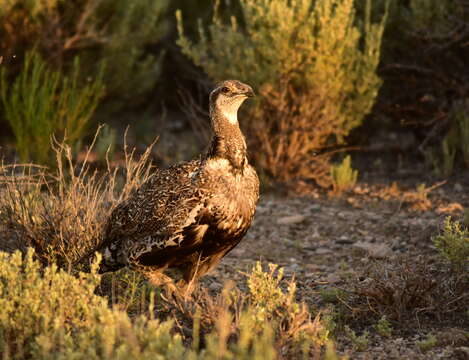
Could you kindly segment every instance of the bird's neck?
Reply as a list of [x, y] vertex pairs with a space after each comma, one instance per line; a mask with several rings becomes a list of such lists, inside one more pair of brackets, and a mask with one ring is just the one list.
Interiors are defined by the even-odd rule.
[[223, 158], [229, 160], [232, 166], [236, 168], [243, 168], [246, 164], [246, 144], [245, 139], [240, 129], [237, 119], [237, 109], [221, 109], [215, 106], [210, 109], [210, 115], [212, 124], [212, 128], [214, 133], [208, 153], [208, 158]]

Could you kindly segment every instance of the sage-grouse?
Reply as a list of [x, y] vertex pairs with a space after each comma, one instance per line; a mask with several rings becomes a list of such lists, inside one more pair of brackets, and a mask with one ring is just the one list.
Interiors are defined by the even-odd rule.
[[228, 80], [219, 84], [210, 94], [210, 111], [211, 125], [214, 133], [209, 147], [205, 154], [194, 160], [176, 165], [167, 169], [159, 170], [125, 201], [118, 205], [111, 215], [104, 233], [104, 240], [101, 249], [104, 258], [99, 272], [115, 271], [126, 265], [142, 271], [148, 275], [153, 283], [170, 285], [175, 290], [174, 284], [164, 272], [168, 269], [174, 269], [182, 276], [178, 284], [180, 289], [184, 289], [215, 266], [221, 258], [237, 245], [246, 233], [251, 224], [259, 196], [259, 180], [254, 168], [248, 164], [245, 139], [240, 129], [237, 118], [237, 110], [247, 98], [253, 96], [252, 87], [235, 80]]

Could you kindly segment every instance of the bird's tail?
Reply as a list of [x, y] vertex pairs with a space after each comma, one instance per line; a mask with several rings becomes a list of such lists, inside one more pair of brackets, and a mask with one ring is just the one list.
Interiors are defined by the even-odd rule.
[[78, 269], [84, 272], [91, 272], [92, 264], [96, 262], [97, 258], [97, 254], [100, 254], [101, 259], [100, 259], [98, 267], [98, 274], [102, 274], [108, 272], [113, 272], [119, 270], [126, 265], [120, 263], [115, 260], [116, 256], [113, 255], [108, 247], [99, 246], [89, 250], [89, 251], [84, 254], [73, 264], [73, 268]]
[[108, 247], [105, 247], [99, 251], [102, 255], [102, 259], [99, 265], [98, 273], [101, 274], [109, 272], [114, 272], [126, 266], [119, 260], [118, 261], [118, 257], [117, 250], [113, 250]]
[[113, 272], [117, 271], [122, 268], [126, 266], [125, 265], [116, 263], [107, 263], [106, 261], [102, 261], [99, 266], [98, 273], [99, 274], [103, 274], [109, 272]]

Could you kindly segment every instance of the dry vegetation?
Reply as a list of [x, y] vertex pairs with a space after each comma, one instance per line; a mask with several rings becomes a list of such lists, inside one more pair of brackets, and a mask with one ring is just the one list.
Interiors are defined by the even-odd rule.
[[[209, 359], [289, 359], [294, 358], [335, 359], [344, 354], [360, 357], [368, 352], [380, 357], [380, 342], [390, 347], [398, 336], [418, 336], [410, 347], [396, 351], [403, 356], [431, 356], [439, 351], [450, 356], [467, 342], [468, 333], [463, 330], [468, 324], [468, 238], [465, 226], [448, 218], [440, 232], [433, 228], [423, 244], [416, 243], [410, 255], [394, 254], [386, 240], [381, 243], [370, 242], [370, 232], [389, 233], [388, 229], [373, 225], [382, 210], [376, 208], [373, 214], [365, 211], [377, 201], [388, 203], [401, 214], [402, 221], [420, 217], [426, 212], [442, 208], [429, 193], [425, 193], [426, 208], [403, 207], [401, 202], [419, 191], [401, 191], [396, 185], [378, 190], [357, 189], [349, 193], [349, 205], [340, 205], [341, 200], [318, 199], [312, 205], [311, 198], [298, 199], [299, 204], [289, 204], [291, 200], [269, 197], [261, 203], [255, 225], [245, 242], [223, 261], [220, 271], [204, 280], [191, 298], [181, 299], [166, 298], [161, 289], [152, 287], [142, 276], [129, 270], [99, 277], [83, 258], [91, 255], [99, 239], [103, 224], [112, 207], [151, 175], [150, 148], [136, 161], [132, 151], [126, 153], [122, 169], [108, 167], [104, 172], [93, 171], [88, 161], [76, 165], [66, 145], [56, 145], [57, 171], [51, 174], [44, 168], [31, 166], [3, 166], [1, 179], [0, 234], [2, 248], [13, 255], [4, 253], [0, 273], [0, 293], [4, 308], [9, 310], [0, 317], [2, 339], [0, 350], [5, 358], [15, 359], [71, 356], [99, 358], [125, 357], [139, 359], [147, 357]], [[332, 211], [347, 214], [339, 216], [345, 223], [331, 224]], [[263, 266], [254, 260], [260, 257], [283, 264]], [[358, 226], [358, 233], [345, 235], [343, 228]], [[439, 252], [420, 249], [433, 244]], [[308, 257], [312, 245], [319, 256]], [[458, 335], [449, 341], [448, 328]], [[333, 251], [336, 237], [343, 243]], [[366, 217], [372, 215], [375, 220], [366, 224]], [[306, 271], [313, 271], [313, 281]], [[436, 335], [426, 335], [432, 328]], [[290, 216], [299, 210], [303, 215]]]
[[134, 151], [128, 151], [125, 145], [123, 169], [111, 168], [108, 162], [106, 171], [93, 170], [87, 160], [94, 143], [94, 141], [81, 163], [76, 163], [73, 158], [71, 149], [68, 145], [56, 143], [54, 148], [56, 164], [52, 173], [43, 168], [32, 165], [3, 165], [0, 169], [0, 222], [2, 249], [24, 249], [30, 247], [35, 249], [36, 254], [44, 264], [54, 264], [71, 269], [79, 265], [80, 261], [92, 254], [100, 240], [103, 226], [114, 206], [125, 199], [129, 194], [151, 176], [151, 164], [150, 157], [152, 145], [136, 161]]
[[[443, 1], [439, 0], [298, 0], [180, 1], [128, 0], [38, 1], [0, 0], [0, 126], [12, 132], [0, 134], [0, 358], [5, 359], [345, 359], [469, 359], [469, 168], [468, 0]], [[200, 284], [189, 299], [170, 298], [139, 274], [128, 269], [99, 276], [94, 253], [110, 211], [152, 175], [156, 153], [151, 145], [153, 133], [176, 139], [157, 144], [164, 160], [186, 159], [196, 146], [183, 131], [190, 126], [205, 145], [208, 137], [206, 92], [216, 80], [234, 77], [253, 85], [258, 96], [240, 117], [252, 158], [265, 185], [254, 223], [244, 240]], [[87, 137], [98, 121], [114, 120], [92, 138]], [[135, 118], [129, 135], [119, 139], [130, 120]], [[186, 123], [181, 112], [194, 121]]]

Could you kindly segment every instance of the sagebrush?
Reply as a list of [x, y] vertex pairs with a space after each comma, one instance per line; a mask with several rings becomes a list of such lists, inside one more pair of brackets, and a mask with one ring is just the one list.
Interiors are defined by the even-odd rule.
[[[252, 303], [236, 308], [230, 299], [235, 299], [234, 294], [227, 290], [216, 300], [210, 297], [205, 300], [218, 301], [201, 313], [200, 308], [190, 315], [192, 326], [192, 334], [179, 333], [182, 324], [175, 318], [158, 321], [159, 311], [155, 305], [155, 293], [151, 293], [149, 305], [133, 318], [116, 307], [109, 308], [107, 298], [94, 294], [101, 278], [96, 273], [100, 258], [96, 259], [89, 274], [81, 273], [76, 277], [54, 266], [43, 268], [34, 258], [34, 252], [30, 250], [24, 255], [19, 252], [12, 254], [0, 252], [0, 304], [3, 310], [0, 316], [0, 350], [4, 359], [61, 359], [65, 358], [84, 359], [207, 359], [233, 359], [258, 360], [283, 358], [282, 354], [294, 354], [287, 349], [298, 340], [294, 337], [314, 326], [317, 332], [323, 330], [319, 321], [302, 320], [299, 328], [279, 327], [290, 343], [278, 342], [282, 335], [275, 330], [275, 311], [261, 307], [264, 301], [258, 302], [252, 297]], [[263, 283], [258, 290], [268, 295], [278, 279], [271, 273], [264, 273], [258, 265], [249, 277]], [[320, 352], [310, 353], [307, 347], [296, 350], [306, 358], [319, 358]], [[281, 300], [291, 296], [280, 292], [277, 307], [288, 305]], [[330, 341], [327, 352], [329, 358], [337, 358]], [[267, 317], [259, 323], [257, 316], [265, 310]], [[214, 322], [208, 330], [204, 324], [204, 318]], [[318, 343], [309, 343], [309, 346], [321, 346], [325, 338]], [[175, 303], [171, 306], [181, 306]]]
[[468, 279], [466, 274], [454, 271], [441, 261], [436, 261], [424, 256], [413, 258], [403, 256], [390, 261], [378, 261], [371, 263], [360, 276], [364, 281], [355, 280], [350, 285], [350, 295], [346, 300], [349, 309], [354, 308], [349, 319], [372, 325], [369, 321], [380, 322], [384, 315], [389, 322], [399, 324], [415, 319], [422, 323], [436, 319], [440, 322], [451, 320], [459, 323], [463, 326], [468, 323], [469, 319], [462, 315], [469, 304], [466, 290], [469, 285]]
[[[266, 354], [268, 358], [277, 352], [278, 357], [282, 352], [284, 359], [301, 357], [317, 359], [321, 358], [322, 348], [332, 343], [327, 327], [322, 320], [321, 315], [310, 310], [305, 303], [296, 301], [296, 283], [292, 280], [286, 282], [283, 278], [283, 269], [274, 264], [269, 264], [266, 270], [258, 261], [247, 275], [247, 289], [243, 290], [232, 282], [226, 283], [221, 293], [215, 296], [211, 295], [205, 290], [199, 289], [194, 293], [194, 297], [185, 302], [166, 303], [166, 310], [176, 314], [179, 323], [188, 326], [192, 325], [194, 329], [200, 329], [202, 334], [211, 334], [215, 328], [224, 339], [236, 339], [230, 356], [243, 353], [243, 348], [248, 348], [254, 345], [251, 341], [259, 337], [269, 336], [276, 351], [269, 350]], [[231, 351], [227, 348], [221, 348], [219, 354], [224, 358]], [[196, 344], [200, 341], [198, 334], [193, 334]], [[332, 348], [328, 353], [335, 354]], [[262, 354], [258, 353], [260, 359]]]
[[181, 13], [177, 14], [179, 22], [179, 35], [178, 43], [184, 53], [197, 65], [201, 66], [210, 78], [216, 81], [228, 78], [236, 78], [251, 84], [259, 94], [257, 102], [249, 110], [248, 116], [241, 117], [248, 139], [257, 151], [251, 155], [263, 171], [279, 180], [290, 180], [296, 178], [309, 178], [324, 186], [330, 185], [329, 161], [331, 154], [327, 149], [343, 142], [350, 131], [360, 125], [364, 117], [371, 109], [381, 83], [376, 71], [380, 56], [381, 37], [384, 29], [385, 17], [375, 24], [370, 20], [371, 2], [367, 0], [367, 10], [363, 19], [356, 19], [353, 0], [327, 0], [323, 1], [301, 0], [290, 1], [284, 0], [241, 0], [242, 22], [232, 15], [226, 23], [216, 3], [212, 22], [206, 30], [200, 25], [198, 41], [191, 41], [184, 33]]

